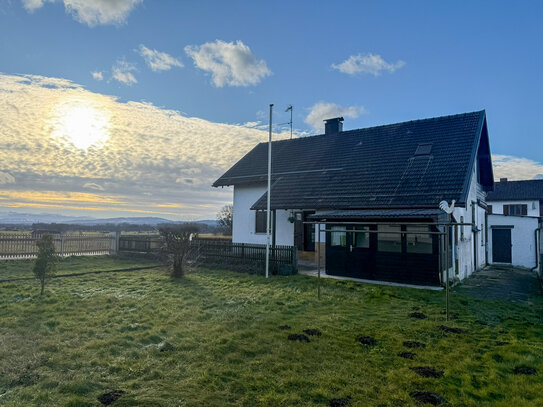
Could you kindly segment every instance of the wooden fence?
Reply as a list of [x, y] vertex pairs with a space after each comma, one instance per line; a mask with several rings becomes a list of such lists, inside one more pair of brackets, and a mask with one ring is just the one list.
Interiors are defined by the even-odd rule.
[[[116, 238], [114, 234], [102, 233], [103, 234], [75, 235], [52, 235], [55, 246], [55, 251], [62, 257], [77, 255], [105, 255], [114, 253], [116, 250]], [[26, 234], [0, 234], [0, 259], [20, 259], [36, 257], [38, 250], [36, 243], [40, 236]]]
[[121, 235], [119, 239], [119, 243], [118, 248], [119, 252], [127, 252], [150, 253], [154, 253], [159, 251], [162, 244], [162, 240], [160, 235]]
[[[226, 267], [231, 266], [239, 268], [235, 266], [250, 266], [251, 270], [257, 272], [264, 268], [266, 257], [266, 246], [254, 244], [236, 243], [214, 239], [194, 239], [192, 243], [195, 247], [195, 252], [199, 262], [206, 264], [220, 264]], [[295, 247], [291, 246], [276, 246], [270, 248], [270, 268], [274, 274], [291, 274], [297, 271], [297, 251]]]

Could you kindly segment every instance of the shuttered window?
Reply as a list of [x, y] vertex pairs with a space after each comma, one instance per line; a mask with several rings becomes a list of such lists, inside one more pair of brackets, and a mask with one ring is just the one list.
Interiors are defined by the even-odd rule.
[[503, 207], [504, 215], [518, 216], [527, 215], [527, 204], [512, 204], [510, 205], [504, 205]]

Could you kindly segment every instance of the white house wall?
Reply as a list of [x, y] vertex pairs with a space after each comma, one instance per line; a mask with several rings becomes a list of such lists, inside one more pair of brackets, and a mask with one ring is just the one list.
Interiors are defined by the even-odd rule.
[[538, 200], [525, 200], [523, 201], [519, 200], [520, 201], [488, 201], [488, 205], [492, 205], [492, 214], [504, 214], [503, 209], [503, 205], [508, 205], [527, 204], [527, 216], [531, 216], [538, 217], [540, 214], [540, 204]]
[[488, 219], [489, 227], [489, 262], [493, 264], [492, 253], [492, 226], [514, 226], [511, 230], [512, 254], [512, 265], [517, 266], [532, 268], [536, 266], [536, 252], [535, 231], [538, 227], [538, 219], [531, 217], [510, 216], [496, 215], [489, 215]]
[[[458, 274], [455, 274], [454, 266], [450, 272], [450, 276], [454, 276], [460, 279], [466, 278], [476, 270], [486, 265], [486, 234], [485, 236], [486, 224], [485, 209], [477, 204], [477, 198], [484, 199], [485, 194], [482, 190], [477, 178], [477, 167], [475, 164], [471, 177], [469, 192], [466, 201], [466, 208], [456, 207], [453, 213], [453, 215], [457, 222], [470, 223], [474, 222], [479, 231], [475, 236], [471, 226], [458, 226], [458, 244], [453, 256], [453, 267], [454, 265], [454, 260], [458, 260]], [[477, 267], [475, 267], [474, 251], [474, 247], [477, 248]], [[475, 219], [472, 219], [472, 206], [475, 206]], [[476, 246], [474, 245], [473, 238], [477, 239]]]
[[[232, 239], [234, 243], [266, 244], [266, 233], [255, 233], [255, 222], [256, 216], [254, 211], [249, 208], [266, 192], [266, 184], [254, 186], [234, 186], [233, 213], [233, 226]], [[292, 246], [294, 243], [294, 225], [287, 220], [291, 213], [285, 210], [276, 210], [276, 245], [288, 245]]]

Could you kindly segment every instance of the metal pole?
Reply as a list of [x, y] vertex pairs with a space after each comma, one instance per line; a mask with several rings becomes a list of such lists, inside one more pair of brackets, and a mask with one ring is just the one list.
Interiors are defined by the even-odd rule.
[[272, 143], [272, 118], [273, 104], [270, 104], [269, 129], [268, 155], [268, 173], [267, 196], [267, 217], [266, 240], [266, 260], [265, 277], [268, 278], [269, 276], [269, 265], [270, 243], [270, 229], [271, 219], [270, 217], [271, 213], [270, 209], [271, 203], [271, 164], [272, 153], [271, 155]]
[[[445, 260], [446, 268], [446, 320], [449, 321], [449, 244], [450, 236], [449, 238], [450, 229], [450, 225], [446, 225], [445, 228], [446, 233], [445, 236], [445, 250], [446, 258]], [[447, 215], [448, 221], [450, 224], [450, 214]]]
[[318, 270], [318, 298], [320, 301], [321, 295], [321, 275], [320, 271], [321, 257], [321, 253], [320, 248], [321, 250], [320, 237], [321, 231], [320, 224], [316, 224], [317, 228], [318, 235], [317, 242], [318, 240], [317, 252], [318, 258], [317, 262]]
[[291, 105], [289, 105], [285, 111], [286, 112], [290, 110], [290, 116], [291, 114], [289, 125], [290, 123], [290, 139], [292, 139], [292, 133], [293, 115], [293, 106]]

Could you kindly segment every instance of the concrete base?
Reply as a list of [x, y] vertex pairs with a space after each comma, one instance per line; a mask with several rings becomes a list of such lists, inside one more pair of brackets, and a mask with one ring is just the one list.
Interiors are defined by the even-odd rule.
[[[321, 278], [326, 278], [351, 281], [371, 284], [380, 285], [402, 287], [428, 290], [439, 291], [443, 290], [443, 287], [415, 285], [383, 281], [371, 280], [331, 275], [326, 274], [321, 268]], [[299, 274], [305, 275], [313, 277], [318, 277], [318, 270], [304, 270], [300, 269]]]

